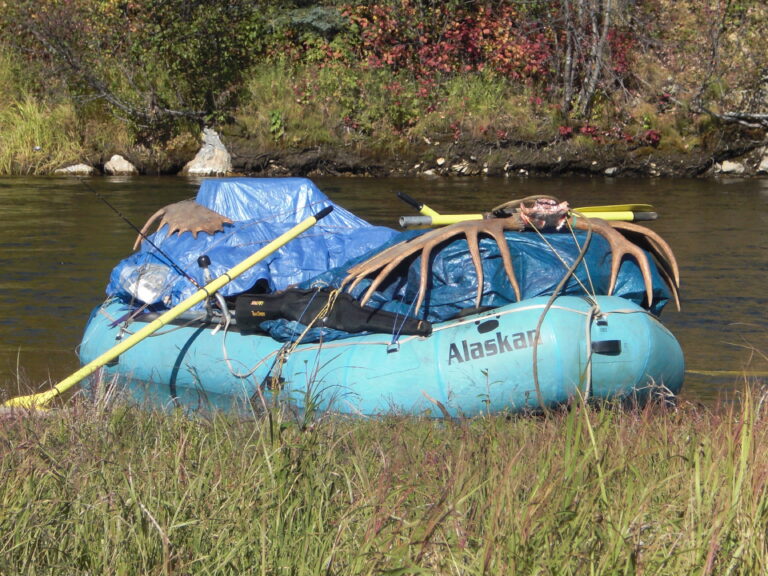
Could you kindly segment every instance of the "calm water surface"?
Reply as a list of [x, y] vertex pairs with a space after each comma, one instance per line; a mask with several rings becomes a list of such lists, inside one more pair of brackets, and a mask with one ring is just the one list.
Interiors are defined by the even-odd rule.
[[[570, 201], [572, 206], [627, 203], [652, 203], [662, 218], [649, 224], [672, 244], [681, 266], [683, 308], [681, 313], [668, 306], [661, 318], [679, 339], [685, 351], [687, 366], [685, 397], [709, 403], [722, 392], [739, 388], [746, 372], [762, 382], [768, 378], [768, 298], [765, 287], [768, 270], [768, 180], [485, 179], [377, 179], [319, 178], [314, 181], [335, 201], [375, 224], [396, 226], [398, 216], [415, 212], [395, 197], [399, 189], [445, 213], [486, 210], [508, 200], [534, 194], [550, 194]], [[78, 368], [76, 348], [91, 309], [101, 302], [110, 271], [119, 260], [130, 253], [136, 232], [79, 180], [66, 178], [0, 178], [0, 390], [10, 393], [61, 379]], [[86, 179], [86, 183], [115, 207], [126, 219], [139, 226], [159, 207], [194, 195], [200, 181], [174, 177], [102, 178]]]

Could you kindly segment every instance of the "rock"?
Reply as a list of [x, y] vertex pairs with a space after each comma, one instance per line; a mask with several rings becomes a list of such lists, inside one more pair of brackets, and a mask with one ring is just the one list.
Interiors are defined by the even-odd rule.
[[478, 175], [480, 172], [480, 168], [471, 162], [467, 160], [462, 160], [457, 163], [452, 165], [451, 164], [451, 169], [455, 174], [462, 175]]
[[218, 134], [213, 130], [206, 127], [203, 131], [203, 143], [195, 158], [191, 161], [182, 169], [181, 174], [185, 175], [212, 176], [225, 175], [232, 172], [232, 163], [231, 156], [222, 142]]
[[112, 156], [108, 162], [104, 166], [105, 173], [112, 175], [131, 175], [138, 174], [138, 171], [136, 167], [122, 156], [117, 154]]
[[760, 174], [768, 174], [768, 153], [766, 153], [763, 157], [757, 169], [757, 173]]
[[721, 164], [715, 166], [715, 173], [735, 175], [743, 174], [746, 170], [744, 165], [742, 163], [731, 161], [726, 160]]
[[95, 168], [91, 166], [82, 163], [61, 168], [54, 170], [54, 174], [67, 175], [92, 175], [97, 172]]
[[618, 167], [608, 167], [604, 172], [605, 175], [611, 177], [618, 175], [619, 171], [620, 171]]

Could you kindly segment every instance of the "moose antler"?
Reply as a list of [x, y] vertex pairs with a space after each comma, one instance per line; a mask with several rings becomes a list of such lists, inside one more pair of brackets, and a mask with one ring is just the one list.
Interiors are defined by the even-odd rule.
[[[478, 281], [475, 303], [479, 307], [482, 298], [484, 277], [479, 246], [480, 236], [490, 236], [498, 246], [504, 268], [518, 302], [521, 298], [521, 291], [514, 273], [511, 255], [504, 232], [531, 229], [547, 232], [560, 230], [568, 220], [569, 212], [568, 204], [550, 196], [534, 196], [501, 204], [481, 220], [468, 220], [430, 231], [422, 235], [391, 246], [370, 258], [350, 268], [341, 285], [351, 292], [364, 278], [374, 275], [373, 280], [362, 297], [361, 304], [365, 305], [377, 289], [401, 263], [419, 253], [421, 257], [419, 286], [414, 314], [418, 313], [425, 297], [432, 252], [442, 244], [461, 236], [466, 238]], [[677, 263], [669, 246], [659, 235], [649, 229], [633, 224], [580, 217], [571, 219], [576, 229], [595, 231], [608, 241], [612, 254], [611, 272], [608, 293], [613, 293], [622, 259], [628, 255], [636, 260], [643, 276], [648, 304], [652, 304], [653, 294], [652, 273], [644, 247], [657, 259], [663, 279], [669, 285], [679, 309], [679, 273]]]
[[156, 211], [147, 221], [139, 233], [132, 249], [136, 250], [146, 236], [153, 223], [159, 218], [161, 219], [157, 227], [158, 230], [167, 224], [168, 228], [167, 237], [176, 232], [180, 235], [186, 231], [191, 232], [196, 239], [198, 232], [204, 232], [211, 234], [223, 230], [225, 224], [233, 224], [232, 220], [190, 199], [171, 204]]

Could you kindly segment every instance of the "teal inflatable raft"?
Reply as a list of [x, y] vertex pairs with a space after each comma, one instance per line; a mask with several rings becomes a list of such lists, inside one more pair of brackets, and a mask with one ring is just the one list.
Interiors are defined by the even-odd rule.
[[[303, 344], [281, 343], [266, 335], [241, 334], [236, 328], [223, 329], [205, 321], [205, 313], [189, 315], [121, 355], [116, 362], [105, 368], [107, 378], [117, 376], [129, 384], [134, 399], [155, 405], [233, 408], [251, 403], [272, 402], [275, 394], [292, 406], [357, 414], [406, 413], [459, 416], [505, 411], [516, 412], [555, 406], [578, 397], [608, 399], [645, 399], [653, 392], [678, 393], [684, 378], [683, 352], [673, 335], [649, 312], [622, 298], [611, 296], [589, 298], [562, 296], [547, 307], [548, 298], [540, 297], [433, 325], [430, 336], [407, 335], [394, 342], [385, 334], [368, 334], [332, 341]], [[126, 314], [125, 305], [115, 299], [94, 311], [79, 351], [84, 364], [98, 356], [154, 316], [149, 315], [131, 323], [115, 322]]]
[[[648, 258], [648, 268], [637, 264], [645, 249], [658, 250], [661, 240], [638, 241], [643, 250], [622, 259], [618, 277], [612, 279], [611, 258], [616, 256], [614, 242], [590, 231], [539, 233], [504, 229], [502, 235], [482, 232], [471, 246], [469, 234], [405, 232], [373, 226], [335, 205], [330, 216], [224, 287], [206, 303], [189, 310], [104, 366], [99, 382], [117, 381], [136, 400], [162, 406], [215, 407], [231, 409], [280, 403], [295, 408], [368, 415], [399, 413], [453, 416], [536, 410], [578, 399], [645, 399], [653, 393], [678, 394], [683, 383], [684, 361], [679, 343], [657, 318], [670, 296], [671, 268], [658, 258]], [[209, 210], [199, 232], [166, 233], [181, 226], [173, 218], [174, 211], [188, 216], [189, 204], [160, 210], [162, 227], [114, 269], [107, 290], [108, 299], [91, 314], [79, 351], [82, 364], [88, 364], [155, 319], [307, 215], [333, 204], [309, 180], [293, 179], [225, 179], [204, 181], [195, 201]], [[637, 240], [637, 229], [623, 231]], [[506, 241], [507, 255], [497, 243]]]

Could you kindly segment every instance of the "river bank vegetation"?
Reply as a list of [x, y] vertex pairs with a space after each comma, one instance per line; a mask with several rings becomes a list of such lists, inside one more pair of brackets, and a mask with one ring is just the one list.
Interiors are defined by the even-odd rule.
[[246, 418], [151, 412], [102, 401], [69, 403], [66, 408], [32, 417], [24, 413], [5, 414], [0, 432], [0, 571], [5, 574], [570, 574], [717, 574], [748, 575], [765, 573], [768, 568], [765, 528], [768, 518], [768, 417], [764, 390], [755, 385], [734, 401], [713, 407], [656, 405], [634, 410], [574, 406], [569, 410], [536, 417], [488, 417], [449, 421], [414, 418], [349, 419], [334, 417], [294, 419], [276, 410]]
[[553, 173], [590, 170], [592, 164], [621, 166], [636, 173], [700, 175], [717, 161], [762, 152], [768, 120], [768, 55], [763, 48], [768, 32], [768, 8], [759, 0], [656, 0], [635, 3], [624, 0], [476, 1], [392, 0], [364, 2], [278, 0], [273, 2], [72, 0], [67, 2], [22, 0], [0, 3], [0, 174], [45, 174], [67, 163], [86, 162], [99, 166], [119, 152], [147, 173], [175, 173], [198, 149], [200, 129], [206, 126], [219, 130], [238, 170], [259, 173], [281, 159], [287, 172], [337, 172], [371, 172], [365, 168], [381, 164], [393, 172], [457, 157], [478, 165], [462, 172], [504, 173], [522, 167]]

